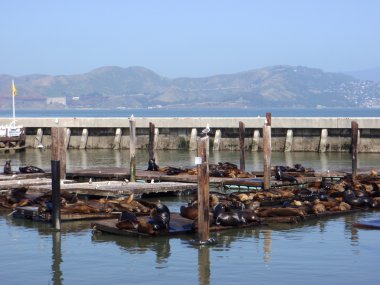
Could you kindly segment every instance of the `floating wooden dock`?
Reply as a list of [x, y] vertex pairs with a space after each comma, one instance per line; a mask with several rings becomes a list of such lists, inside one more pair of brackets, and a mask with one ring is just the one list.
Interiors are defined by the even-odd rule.
[[36, 177], [38, 178], [27, 178], [23, 179], [13, 178], [8, 180], [4, 180], [0, 181], [0, 190], [9, 190], [13, 188], [17, 188], [35, 186], [40, 186], [49, 185], [49, 186], [51, 190], [51, 179], [40, 177]]
[[[84, 180], [88, 181], [89, 179], [100, 180], [104, 179], [111, 180], [120, 180], [129, 179], [130, 173], [128, 168], [116, 167], [108, 167], [106, 168], [93, 168], [68, 171], [66, 175], [67, 178], [83, 181]], [[245, 190], [262, 189], [263, 185], [263, 178], [259, 176], [255, 178], [239, 178], [217, 177], [209, 177], [210, 185], [232, 190], [236, 189]], [[197, 183], [198, 179], [197, 175], [191, 175], [186, 173], [182, 173], [175, 175], [168, 175], [163, 172], [158, 171], [136, 170], [136, 180], [150, 181], [153, 180], [157, 182], [170, 182], [193, 183]], [[307, 175], [302, 177], [300, 173], [295, 173], [298, 181], [296, 184], [274, 180], [270, 181], [273, 187], [277, 187], [293, 185], [303, 185], [307, 183], [311, 183], [321, 181], [323, 176], [322, 175], [316, 176]]]
[[[187, 219], [179, 215], [179, 213], [171, 213], [170, 222], [168, 231], [162, 231], [157, 235], [163, 236], [174, 235], [194, 232], [193, 224], [193, 220]], [[99, 231], [118, 235], [129, 236], [150, 236], [150, 235], [136, 231], [132, 230], [119, 229], [116, 227], [117, 219], [113, 219], [111, 220], [104, 220], [95, 222], [91, 225], [93, 229]], [[150, 218], [147, 216], [143, 217], [139, 217], [139, 219], [147, 220]]]
[[15, 173], [10, 175], [0, 174], [0, 184], [2, 180], [3, 181], [8, 181], [12, 180], [12, 181], [16, 180], [25, 179], [46, 178], [49, 176], [48, 174], [44, 173]]
[[[190, 183], [167, 182], [151, 183], [132, 182], [116, 181], [103, 181], [101, 182], [96, 182], [88, 183], [90, 182], [79, 183], [61, 184], [61, 190], [65, 190], [69, 192], [84, 195], [93, 195], [105, 197], [116, 197], [133, 194], [137, 196], [145, 194], [152, 194], [173, 192], [178, 194], [190, 192], [197, 189], [197, 185]], [[29, 191], [34, 192], [43, 192], [51, 190], [51, 184], [47, 185], [42, 185], [29, 187]]]
[[[45, 222], [52, 222], [52, 217], [51, 213], [45, 213], [47, 212], [41, 213], [38, 209], [38, 207], [32, 206], [27, 206], [23, 207], [16, 207], [12, 215], [14, 218], [18, 218], [29, 219], [34, 221]], [[73, 213], [69, 214], [65, 213], [61, 213], [61, 221], [65, 222], [70, 221], [84, 220], [105, 219], [113, 219], [119, 216], [119, 213], [95, 213], [87, 214], [81, 213], [75, 214]]]
[[[320, 214], [313, 214], [303, 217], [297, 216], [269, 217], [261, 218], [261, 224], [257, 223], [243, 224], [235, 226], [223, 226], [213, 225], [209, 227], [210, 232], [242, 228], [249, 228], [281, 223], [294, 224], [309, 220], [327, 217], [331, 217], [354, 213], [360, 211], [359, 209], [335, 212], [327, 212]], [[155, 236], [170, 236], [178, 234], [187, 234], [196, 232], [196, 228], [194, 228], [194, 221], [183, 217], [178, 213], [171, 213], [170, 226], [169, 231], [158, 232]], [[97, 231], [118, 235], [127, 236], [151, 236], [145, 233], [141, 233], [135, 230], [131, 230], [119, 229], [116, 227], [117, 219], [111, 219], [107, 220], [103, 220], [97, 221], [92, 224], [92, 228]], [[380, 219], [366, 224], [371, 224], [377, 226], [380, 230]], [[150, 218], [147, 216], [139, 217], [139, 219], [147, 220]]]

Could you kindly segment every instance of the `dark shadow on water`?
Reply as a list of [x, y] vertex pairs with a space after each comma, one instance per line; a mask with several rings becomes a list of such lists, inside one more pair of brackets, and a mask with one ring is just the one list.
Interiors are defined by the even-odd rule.
[[171, 254], [170, 248], [170, 238], [166, 237], [129, 237], [113, 235], [103, 233], [95, 232], [92, 236], [92, 243], [115, 243], [120, 249], [128, 251], [131, 254], [144, 254], [148, 252], [154, 252], [156, 255], [156, 263], [159, 264], [165, 262], [167, 262]]
[[61, 263], [63, 262], [61, 248], [61, 233], [58, 231], [53, 231], [52, 234], [52, 281], [54, 285], [59, 285], [63, 284], [63, 274], [61, 268]]

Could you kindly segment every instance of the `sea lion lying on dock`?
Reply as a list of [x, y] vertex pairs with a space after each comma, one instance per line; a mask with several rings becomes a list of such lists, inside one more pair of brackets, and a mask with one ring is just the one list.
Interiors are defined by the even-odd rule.
[[45, 173], [45, 171], [38, 167], [34, 166], [29, 165], [31, 166], [19, 167], [20, 174], [21, 173]]
[[304, 218], [306, 215], [305, 211], [303, 209], [299, 208], [266, 208], [268, 209], [261, 208], [263, 209], [259, 209], [257, 214], [258, 214], [259, 217], [279, 217], [294, 216], [298, 216], [302, 218]]
[[126, 212], [122, 212], [121, 217], [120, 215], [120, 220], [116, 223], [116, 227], [119, 229], [133, 230], [137, 230], [139, 225], [139, 221], [137, 219], [136, 215], [135, 215], [132, 213]]
[[214, 213], [215, 223], [216, 225], [229, 226], [237, 226], [245, 224], [254, 223], [260, 223], [260, 220], [254, 211], [248, 210], [229, 211], [229, 210], [226, 206], [221, 203], [215, 207]]
[[194, 205], [189, 205], [191, 206], [181, 206], [180, 209], [180, 215], [185, 218], [189, 219], [194, 220], [198, 217], [198, 207]]
[[284, 172], [285, 168], [282, 166], [275, 166], [275, 178], [278, 180], [283, 181], [287, 181], [291, 183], [298, 183], [297, 179], [294, 177], [285, 173]]

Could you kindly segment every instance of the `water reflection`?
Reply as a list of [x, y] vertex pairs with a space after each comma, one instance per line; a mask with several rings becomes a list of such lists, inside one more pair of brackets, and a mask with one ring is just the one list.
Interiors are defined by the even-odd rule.
[[61, 246], [61, 232], [59, 231], [53, 231], [52, 234], [52, 280], [54, 285], [61, 285], [63, 280], [63, 274], [61, 270], [62, 257]]
[[92, 241], [96, 243], [98, 242], [103, 243], [114, 243], [122, 249], [127, 251], [131, 254], [144, 254], [150, 251], [156, 253], [156, 258], [157, 268], [163, 268], [162, 264], [166, 264], [171, 254], [170, 238], [166, 237], [146, 238], [136, 237], [123, 237], [104, 234], [96, 232], [92, 236]]
[[[272, 165], [293, 165], [296, 163], [300, 163], [306, 167], [313, 168], [318, 171], [349, 170], [351, 169], [351, 155], [348, 153], [325, 153], [303, 152], [272, 152]], [[79, 149], [69, 149], [67, 153], [67, 169], [98, 167], [129, 167], [129, 150], [97, 149], [77, 150]], [[50, 169], [51, 154], [50, 149], [44, 150], [30, 149], [26, 149], [25, 152], [12, 154], [5, 154], [4, 159], [12, 159], [12, 168], [15, 172], [22, 165], [33, 165], [45, 169]], [[194, 167], [194, 159], [196, 155], [196, 151], [180, 150], [156, 150], [156, 161], [160, 167], [166, 166], [181, 167], [187, 168]], [[215, 163], [227, 161], [239, 165], [239, 151], [216, 151], [210, 152], [209, 163]], [[380, 166], [380, 153], [359, 153], [358, 158], [358, 167], [365, 166], [365, 170]], [[262, 171], [263, 166], [263, 154], [260, 152], [247, 152], [246, 157], [246, 171]], [[147, 150], [139, 150], [136, 151], [137, 169], [147, 169], [148, 155]]]
[[198, 264], [199, 284], [202, 285], [209, 285], [210, 283], [211, 271], [210, 266], [211, 268], [210, 259], [210, 250], [208, 246], [200, 246], [198, 250]]
[[119, 150], [115, 150], [114, 153], [115, 166], [118, 167], [122, 167], [121, 156], [121, 154]]
[[271, 257], [272, 249], [272, 230], [268, 229], [267, 230], [263, 230], [264, 243], [263, 252], [264, 250], [264, 255], [263, 259], [265, 263], [269, 263]]

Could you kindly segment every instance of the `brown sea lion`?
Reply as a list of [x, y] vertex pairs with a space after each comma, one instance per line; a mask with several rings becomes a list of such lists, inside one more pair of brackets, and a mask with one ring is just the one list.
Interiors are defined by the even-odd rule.
[[326, 212], [326, 208], [324, 204], [320, 203], [316, 203], [315, 205], [314, 203], [313, 210], [315, 214], [320, 214]]
[[155, 231], [154, 226], [150, 223], [147, 221], [142, 220], [144, 221], [139, 221], [137, 229], [138, 232], [146, 234], [153, 235], [157, 234], [157, 231]]
[[303, 218], [304, 218], [306, 214], [304, 210], [299, 208], [270, 208], [266, 209], [259, 209], [258, 214], [259, 217], [275, 217], [294, 216], [299, 216]]
[[116, 227], [120, 229], [135, 230], [137, 230], [139, 222], [138, 222], [137, 218], [134, 214], [126, 212], [123, 212], [120, 217], [120, 221], [116, 223]]
[[181, 206], [180, 209], [180, 215], [185, 218], [192, 219], [190, 220], [195, 220], [198, 216], [198, 207], [196, 206], [190, 206], [184, 207], [186, 206]]

